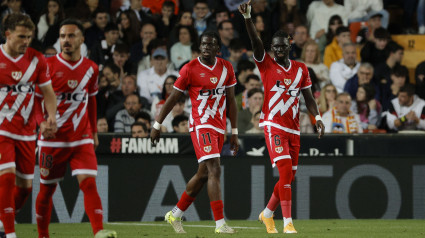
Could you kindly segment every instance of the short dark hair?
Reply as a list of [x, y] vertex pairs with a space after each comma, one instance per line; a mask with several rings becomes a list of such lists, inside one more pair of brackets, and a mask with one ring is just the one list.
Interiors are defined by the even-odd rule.
[[136, 121], [131, 125], [131, 129], [135, 126], [141, 126], [145, 132], [148, 132], [148, 129], [146, 124], [142, 122], [138, 121]]
[[225, 21], [220, 22], [217, 27], [218, 30], [223, 30], [223, 26], [225, 23], [229, 23], [233, 25], [232, 21], [228, 20], [223, 20]]
[[390, 35], [388, 31], [384, 28], [382, 27], [380, 27], [376, 29], [375, 30], [373, 34], [376, 39], [388, 39], [386, 40], [390, 39]]
[[235, 38], [231, 40], [229, 44], [229, 49], [234, 50], [241, 50], [246, 48], [243, 42], [238, 38]]
[[336, 29], [336, 34], [337, 36], [341, 34], [346, 32], [350, 32], [350, 29], [348, 27], [344, 26], [341, 26]]
[[68, 25], [73, 25], [77, 26], [83, 35], [84, 35], [85, 31], [83, 26], [81, 22], [79, 20], [70, 18], [69, 19], [65, 19], [65, 20], [61, 22], [59, 29], [63, 27], [61, 26]]
[[117, 25], [118, 24], [116, 24], [112, 22], [109, 23], [105, 26], [104, 31], [105, 33], [111, 31], [118, 31], [119, 29]]
[[[162, 8], [166, 7], [170, 7], [173, 8], [174, 11], [175, 7], [175, 3], [171, 1], [164, 1], [162, 7]], [[174, 12], [173, 13], [174, 15]]]
[[97, 8], [91, 15], [94, 20], [96, 18], [98, 14], [102, 13], [106, 13], [108, 16], [108, 20], [109, 18], [109, 14], [107, 10], [102, 8]]
[[8, 30], [14, 31], [18, 25], [19, 26], [25, 27], [31, 30], [31, 31], [35, 29], [35, 26], [31, 19], [28, 15], [26, 15], [19, 13], [13, 13], [6, 16], [3, 21], [3, 28], [5, 33]]
[[407, 96], [413, 96], [415, 93], [415, 86], [411, 84], [406, 84], [400, 88], [399, 93], [401, 92], [405, 92], [409, 95]]
[[254, 88], [250, 89], [247, 93], [248, 98], [249, 98], [255, 94], [256, 93], [260, 93], [264, 95], [264, 93], [261, 89], [257, 88]]
[[121, 70], [118, 66], [113, 63], [106, 63], [108, 64], [104, 65], [103, 69], [108, 68], [115, 74], [118, 73], [120, 76]]
[[398, 77], [406, 77], [407, 80], [408, 75], [408, 71], [407, 67], [406, 67], [402, 65], [395, 65], [392, 69], [390, 74], [395, 76]]
[[139, 118], [144, 119], [150, 122], [148, 123], [151, 123], [151, 115], [148, 113], [144, 111], [141, 111], [137, 113], [135, 117], [135, 121], [137, 121]]
[[201, 42], [203, 37], [211, 37], [216, 39], [219, 47], [221, 48], [221, 39], [217, 32], [213, 31], [207, 31], [203, 33], [202, 34], [199, 39], [199, 45], [202, 45], [200, 44]]
[[248, 69], [254, 70], [256, 66], [255, 65], [254, 63], [248, 60], [244, 59], [243, 59], [239, 61], [236, 68], [237, 68], [237, 72], [240, 73], [241, 71], [250, 70]]
[[194, 5], [194, 6], [199, 3], [205, 4], [208, 5], [208, 4], [207, 0], [195, 0]]
[[289, 41], [291, 38], [291, 36], [286, 32], [282, 30], [277, 30], [279, 31], [276, 31], [273, 35], [272, 39], [280, 37], [285, 38], [287, 38]]
[[172, 127], [178, 127], [179, 124], [184, 121], [188, 121], [189, 120], [187, 116], [183, 114], [179, 115], [177, 115], [177, 116], [173, 118], [172, 123]]
[[114, 52], [121, 53], [130, 53], [130, 50], [128, 45], [123, 43], [119, 43], [118, 45], [117, 43], [114, 49]]
[[137, 98], [139, 103], [142, 104], [142, 103], [141, 99], [139, 95], [135, 93], [131, 93], [125, 97], [125, 102], [127, 99], [128, 98], [132, 96], [136, 96]]

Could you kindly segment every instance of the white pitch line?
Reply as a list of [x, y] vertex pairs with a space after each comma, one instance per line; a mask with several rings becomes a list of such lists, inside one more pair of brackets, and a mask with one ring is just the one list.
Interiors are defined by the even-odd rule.
[[[143, 223], [120, 223], [114, 222], [112, 223], [108, 223], [106, 224], [113, 225], [118, 225], [139, 226], [170, 226], [167, 224], [161, 224]], [[183, 225], [186, 227], [192, 227], [209, 228], [214, 228], [217, 226], [205, 225]], [[232, 226], [232, 228], [243, 229], [262, 229], [259, 227], [242, 227]]]

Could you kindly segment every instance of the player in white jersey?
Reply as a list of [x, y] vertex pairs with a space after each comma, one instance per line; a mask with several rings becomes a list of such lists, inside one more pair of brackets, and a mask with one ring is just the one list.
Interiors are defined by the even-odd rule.
[[24, 204], [31, 192], [35, 161], [36, 122], [34, 116], [34, 111], [41, 110], [34, 105], [34, 95], [36, 84], [40, 87], [42, 93], [46, 99], [45, 106], [48, 115], [47, 120], [41, 123], [41, 132], [47, 136], [56, 131], [56, 99], [51, 84], [48, 69], [43, 55], [29, 47], [35, 26], [28, 16], [20, 14], [10, 14], [3, 20], [3, 26], [6, 39], [6, 43], [0, 46], [0, 220], [0, 236], [9, 238], [16, 237], [14, 224], [15, 214]]
[[179, 98], [183, 96], [185, 90], [188, 90], [192, 104], [192, 110], [190, 120], [190, 127], [191, 137], [199, 164], [197, 173], [192, 177], [175, 208], [166, 214], [165, 220], [172, 225], [176, 233], [185, 233], [181, 223], [181, 218], [184, 212], [192, 203], [204, 185], [207, 184], [210, 203], [216, 223], [215, 233], [234, 233], [233, 229], [226, 224], [223, 215], [223, 203], [221, 199], [220, 176], [220, 154], [223, 144], [226, 125], [226, 107], [227, 107], [232, 128], [232, 135], [230, 139], [231, 148], [235, 155], [238, 149], [237, 129], [237, 112], [234, 91], [236, 80], [231, 63], [216, 57], [220, 46], [220, 38], [216, 32], [207, 32], [200, 36], [200, 46], [201, 56], [191, 61], [183, 67], [177, 80], [174, 85], [174, 89], [162, 108], [158, 119], [153, 126], [151, 133], [152, 143], [158, 142], [160, 135], [160, 125], [176, 103]]
[[316, 128], [320, 132], [319, 137], [323, 135], [325, 128], [318, 111], [317, 105], [311, 91], [311, 82], [308, 70], [305, 64], [295, 61], [289, 60], [290, 38], [286, 32], [280, 31], [273, 34], [271, 48], [274, 56], [274, 60], [265, 52], [263, 44], [258, 35], [250, 16], [251, 4], [251, 0], [247, 3], [241, 4], [239, 8], [240, 13], [244, 16], [248, 34], [250, 38], [254, 53], [254, 59], [259, 69], [264, 88], [264, 102], [260, 119], [260, 126], [264, 128], [266, 143], [269, 153], [271, 162], [273, 167], [277, 166], [279, 173], [279, 180], [275, 185], [274, 191], [265, 209], [259, 216], [259, 220], [265, 224], [268, 233], [277, 233], [273, 219], [273, 213], [279, 204], [281, 205], [284, 225], [283, 233], [297, 233], [293, 225], [291, 213], [292, 202], [291, 197], [291, 184], [294, 179], [297, 169], [300, 144], [299, 105], [300, 93], [302, 92], [309, 112], [316, 118]]
[[[97, 83], [98, 77], [98, 68], [95, 63], [80, 54], [80, 47], [84, 40], [84, 29], [80, 22], [70, 19], [61, 22], [59, 36], [62, 52], [47, 60], [51, 74], [53, 87], [56, 93], [58, 109], [57, 118], [58, 131], [54, 138], [45, 138], [41, 135], [38, 142], [39, 150], [40, 180], [40, 190], [36, 202], [36, 215], [39, 238], [49, 238], [48, 228], [52, 210], [52, 197], [59, 181], [63, 179], [68, 164], [70, 164], [72, 175], [77, 177], [80, 189], [84, 194], [84, 200], [85, 210], [89, 218], [95, 238], [117, 237], [116, 231], [103, 230], [103, 213], [101, 201], [96, 186], [97, 162], [94, 150], [98, 144], [96, 120], [96, 96], [98, 89]], [[44, 116], [39, 114], [37, 121]]]

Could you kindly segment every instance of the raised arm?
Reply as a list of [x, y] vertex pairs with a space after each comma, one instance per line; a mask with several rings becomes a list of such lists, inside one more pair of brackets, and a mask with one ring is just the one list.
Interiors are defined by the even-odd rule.
[[319, 133], [319, 138], [324, 135], [325, 129], [325, 127], [320, 116], [318, 109], [318, 107], [311, 91], [311, 88], [305, 88], [307, 89], [302, 89], [302, 91], [306, 104], [307, 108], [312, 115], [316, 118], [316, 125], [315, 123], [316, 128]]
[[171, 93], [162, 107], [159, 115], [153, 126], [150, 137], [151, 137], [151, 142], [154, 144], [159, 141], [160, 135], [160, 125], [168, 114], [172, 110], [179, 98], [183, 96], [183, 92], [179, 91], [174, 88]]
[[253, 49], [255, 59], [260, 60], [262, 59], [265, 53], [263, 44], [252, 21], [250, 11], [251, 13], [251, 0], [249, 0], [248, 3], [244, 3], [239, 6], [239, 11], [243, 16], [245, 18], [245, 22], [248, 34], [250, 38], [252, 47]]

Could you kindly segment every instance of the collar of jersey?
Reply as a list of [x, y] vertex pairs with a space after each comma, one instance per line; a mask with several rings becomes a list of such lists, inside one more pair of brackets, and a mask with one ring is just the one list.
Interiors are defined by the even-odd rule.
[[203, 63], [202, 62], [200, 59], [200, 57], [197, 58], [200, 64], [208, 69], [212, 71], [212, 69], [213, 71], [216, 65], [218, 60], [217, 61], [217, 57], [215, 57], [215, 62], [213, 67], [210, 67], [206, 65]]
[[292, 63], [290, 59], [289, 61], [290, 63], [288, 69], [287, 69], [283, 66], [278, 63], [277, 64], [276, 58], [273, 58], [277, 65], [279, 65], [283, 70], [284, 68], [285, 72], [287, 72], [291, 69]]
[[80, 59], [76, 64], [72, 65], [70, 64], [64, 59], [60, 56], [60, 54], [59, 52], [56, 56], [58, 60], [70, 69], [73, 70], [79, 66], [82, 62], [84, 57], [82, 55]]
[[4, 44], [2, 44], [1, 43], [0, 48], [4, 56], [10, 60], [15, 63], [19, 61], [24, 55], [24, 54], [19, 55], [17, 58], [14, 58], [7, 53], [4, 49], [4, 47], [3, 49]]

